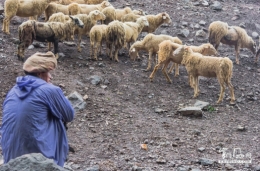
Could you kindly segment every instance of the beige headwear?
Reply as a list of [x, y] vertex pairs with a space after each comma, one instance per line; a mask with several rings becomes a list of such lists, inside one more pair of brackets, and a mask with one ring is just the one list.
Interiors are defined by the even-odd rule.
[[24, 70], [30, 73], [36, 73], [47, 72], [51, 70], [54, 70], [57, 66], [57, 61], [54, 54], [50, 51], [46, 53], [42, 53], [38, 52], [29, 57], [24, 63], [23, 67], [23, 71]]

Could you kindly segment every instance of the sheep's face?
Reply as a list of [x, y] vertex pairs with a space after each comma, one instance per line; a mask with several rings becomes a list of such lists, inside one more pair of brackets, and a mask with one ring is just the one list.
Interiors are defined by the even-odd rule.
[[218, 55], [218, 52], [217, 51], [212, 44], [208, 43], [207, 42], [205, 49], [204, 47], [203, 55], [208, 55], [209, 56], [214, 55], [214, 56]]
[[165, 23], [170, 24], [172, 22], [170, 17], [167, 13], [163, 12], [165, 13], [162, 13], [162, 18], [164, 22]]
[[104, 1], [101, 3], [101, 7], [104, 8], [111, 6], [111, 5], [108, 1]]
[[96, 10], [95, 9], [94, 14], [96, 17], [94, 17], [98, 20], [105, 20], [106, 18], [106, 17], [103, 13], [98, 10]]
[[130, 48], [129, 53], [130, 58], [131, 60], [135, 60], [138, 54], [136, 49], [134, 48]]
[[253, 40], [252, 38], [250, 44], [249, 49], [253, 52], [251, 53], [256, 54], [257, 49], [257, 45], [256, 44]]
[[143, 17], [138, 18], [139, 21], [145, 25], [143, 26], [149, 26], [149, 23], [146, 17], [143, 16]]
[[70, 16], [70, 17], [72, 20], [73, 22], [74, 20], [75, 25], [81, 28], [85, 27], [84, 26], [84, 23], [77, 17]]

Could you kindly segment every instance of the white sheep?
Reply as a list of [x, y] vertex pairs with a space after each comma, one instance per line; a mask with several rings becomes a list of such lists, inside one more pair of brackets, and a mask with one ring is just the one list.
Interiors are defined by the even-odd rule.
[[[158, 59], [158, 64], [155, 66], [153, 71], [150, 76], [150, 80], [152, 81], [156, 72], [160, 66], [163, 66], [163, 73], [169, 83], [172, 83], [171, 79], [169, 77], [167, 72], [165, 71], [167, 67], [170, 62], [174, 62], [176, 67], [175, 68], [175, 76], [178, 76], [179, 74], [179, 64], [181, 64], [182, 58], [183, 57], [179, 56], [176, 57], [174, 52], [175, 52], [176, 49], [182, 46], [182, 45], [174, 43], [173, 42], [169, 40], [165, 40], [159, 44]], [[213, 46], [209, 44], [205, 44], [198, 47], [194, 46], [191, 46], [189, 47], [201, 53], [209, 55], [216, 55], [217, 53], [217, 52]], [[193, 88], [193, 83], [191, 80], [190, 75], [189, 77], [189, 83]]]
[[170, 16], [165, 12], [161, 13], [160, 13], [156, 15], [146, 15], [146, 17], [149, 22], [149, 27], [144, 27], [142, 31], [142, 32], [146, 32], [150, 33], [155, 32], [155, 31], [158, 27], [164, 23], [169, 24], [172, 22]]
[[103, 41], [106, 41], [106, 35], [107, 27], [109, 26], [101, 24], [103, 25], [96, 25], [92, 27], [89, 33], [90, 39], [91, 48], [90, 49], [90, 56], [92, 57], [93, 54], [95, 60], [97, 60], [97, 54], [99, 49], [99, 53], [101, 54], [102, 44]]
[[66, 39], [70, 40], [72, 34], [75, 27], [83, 27], [84, 25], [82, 21], [77, 17], [73, 16], [70, 16], [71, 20], [65, 23], [57, 22], [38, 22], [33, 20], [29, 20], [25, 22], [22, 23], [18, 28], [19, 37], [18, 54], [18, 59], [24, 60], [24, 51], [29, 45], [33, 43], [34, 40], [45, 42], [46, 41], [55, 43], [54, 44], [54, 53], [58, 59], [58, 41]]
[[91, 28], [96, 24], [98, 20], [104, 20], [106, 18], [104, 14], [98, 10], [95, 10], [91, 12], [90, 11], [89, 15], [85, 14], [82, 14], [74, 15], [79, 18], [83, 21], [84, 25], [84, 27], [82, 28], [76, 28], [74, 32], [74, 35], [78, 35], [78, 43], [77, 48], [80, 53], [82, 50], [80, 46], [81, 40], [83, 35], [88, 35]]
[[102, 3], [94, 5], [81, 4], [73, 3], [69, 5], [68, 6], [69, 13], [70, 15], [83, 14], [88, 14], [92, 11], [97, 10], [101, 11], [105, 8], [111, 6], [111, 4], [107, 1], [103, 1]]
[[150, 33], [146, 35], [142, 41], [137, 41], [130, 47], [129, 54], [131, 58], [131, 59], [135, 60], [138, 55], [138, 52], [142, 50], [147, 51], [149, 54], [148, 66], [146, 70], [147, 71], [149, 71], [151, 69], [151, 65], [152, 59], [156, 60], [156, 55], [159, 49], [159, 45], [162, 41], [166, 40], [170, 40], [175, 43], [182, 44], [182, 42], [178, 37], [174, 37], [167, 35], [162, 34], [160, 35], [155, 35], [151, 33]]
[[[108, 49], [110, 49], [109, 55], [111, 60], [119, 61], [118, 58], [118, 53], [119, 49], [120, 49], [125, 45], [126, 33], [123, 23], [118, 21], [119, 20], [114, 20], [116, 21], [113, 21], [108, 24], [106, 36], [107, 46]], [[113, 53], [113, 48], [114, 50], [114, 56]]]
[[194, 53], [190, 47], [188, 47], [184, 46], [180, 51], [184, 51], [183, 55], [183, 59], [181, 63], [184, 65], [189, 75], [191, 75], [194, 83], [195, 83], [194, 88], [194, 98], [196, 98], [199, 94], [199, 82], [198, 78], [199, 76], [210, 77], [216, 77], [218, 80], [221, 89], [218, 101], [216, 102], [219, 103], [223, 101], [223, 100], [225, 88], [225, 84], [227, 84], [230, 90], [230, 94], [231, 98], [230, 104], [234, 104], [235, 102], [234, 89], [231, 80], [233, 69], [233, 64], [231, 60], [229, 58], [225, 57], [217, 57], [203, 56], [202, 54], [198, 53]]
[[124, 16], [125, 15], [131, 13], [133, 13], [137, 15], [144, 15], [144, 12], [141, 10], [133, 10], [130, 8], [128, 7], [126, 7], [122, 9], [116, 9], [116, 19], [120, 21], [122, 21], [122, 19]]
[[68, 5], [72, 3], [85, 4], [99, 4], [103, 2], [104, 1], [108, 1], [106, 0], [59, 0], [59, 3], [64, 5]]
[[137, 22], [135, 21], [143, 15], [139, 15], [131, 12], [132, 13], [129, 13], [123, 16], [122, 19], [123, 22]]
[[123, 23], [123, 25], [125, 29], [126, 33], [125, 46], [128, 50], [129, 49], [130, 43], [134, 42], [136, 41], [144, 26], [149, 26], [149, 24], [146, 17], [143, 16], [143, 17], [138, 18], [136, 22], [127, 22]]
[[45, 22], [47, 22], [49, 20], [50, 16], [51, 16], [56, 13], [60, 12], [66, 15], [70, 15], [68, 8], [68, 5], [64, 5], [55, 3], [50, 3], [46, 9], [45, 10]]
[[25, 17], [33, 17], [33, 19], [37, 19], [44, 11], [47, 7], [49, 3], [57, 0], [5, 0], [4, 7], [5, 7], [4, 10], [5, 17], [3, 21], [2, 31], [7, 34], [10, 34], [9, 25], [10, 25], [10, 21], [14, 16]]
[[[49, 22], [60, 22], [64, 23], [70, 20], [70, 19], [69, 15], [65, 15], [61, 12], [57, 12], [59, 13], [56, 13], [52, 15], [51, 16], [48, 21]], [[50, 52], [51, 49], [51, 42], [48, 42], [48, 48]], [[74, 40], [74, 36], [72, 35], [71, 39]]]
[[111, 6], [104, 8], [102, 11], [102, 12], [106, 17], [106, 19], [102, 21], [102, 24], [106, 24], [107, 25], [111, 22], [115, 20], [116, 20], [116, 12], [114, 7], [112, 6]]

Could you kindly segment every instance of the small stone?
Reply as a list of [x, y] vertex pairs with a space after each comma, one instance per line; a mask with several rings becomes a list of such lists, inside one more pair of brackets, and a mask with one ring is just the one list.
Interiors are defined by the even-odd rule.
[[199, 101], [201, 100], [196, 100], [195, 104], [193, 105], [196, 107], [198, 107], [202, 109], [203, 111], [203, 109], [207, 109], [208, 105], [209, 107], [209, 102]]
[[166, 160], [162, 157], [160, 156], [156, 161], [156, 163], [161, 164], [165, 164], [166, 162]]
[[238, 124], [237, 130], [240, 131], [245, 131], [246, 130], [245, 126], [239, 125]]
[[67, 41], [66, 41], [62, 43], [66, 44], [64, 45], [71, 46], [76, 46], [76, 43]]
[[205, 151], [205, 148], [204, 147], [200, 147], [199, 149], [198, 147], [198, 151], [201, 152]]
[[176, 171], [189, 171], [189, 168], [188, 167], [184, 167], [182, 166], [183, 167], [178, 167]]
[[34, 46], [32, 45], [31, 44], [28, 48], [28, 50], [34, 49]]
[[89, 99], [88, 98], [88, 95], [84, 95], [83, 98], [85, 100]]
[[161, 113], [165, 112], [165, 110], [158, 108], [156, 108], [155, 111], [157, 113]]
[[200, 25], [199, 24], [195, 24], [194, 28], [199, 29], [200, 27]]
[[205, 26], [206, 22], [203, 20], [202, 19], [199, 23], [200, 25]]
[[60, 82], [59, 87], [65, 88], [65, 84], [61, 83]]
[[225, 166], [227, 170], [233, 170], [234, 168], [232, 165], [228, 164], [225, 165]]
[[105, 85], [101, 85], [101, 89], [102, 88], [104, 89], [108, 87]]
[[257, 38], [259, 37], [259, 34], [256, 32], [252, 32], [252, 37], [256, 39]]
[[85, 170], [87, 171], [99, 171], [99, 166], [97, 164], [96, 166], [90, 167]]
[[260, 165], [254, 167], [254, 171], [260, 171]]
[[200, 160], [199, 158], [199, 163], [204, 166], [207, 166], [215, 164], [214, 163], [214, 161], [210, 159], [202, 158]]
[[177, 111], [182, 115], [185, 116], [189, 116], [202, 117], [202, 112], [201, 108], [197, 107], [185, 107], [187, 108], [183, 108]]

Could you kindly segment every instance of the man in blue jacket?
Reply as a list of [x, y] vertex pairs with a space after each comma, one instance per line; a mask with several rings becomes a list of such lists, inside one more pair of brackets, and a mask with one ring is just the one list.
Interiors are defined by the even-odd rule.
[[45, 53], [36, 53], [27, 59], [24, 64], [23, 67], [26, 76], [17, 77], [15, 86], [9, 91], [3, 104], [3, 118], [1, 130], [2, 137], [1, 142], [4, 160], [4, 164], [10, 160], [25, 154], [32, 153], [41, 153], [46, 157], [54, 160], [58, 165], [63, 166], [68, 154], [68, 142], [65, 128], [63, 122], [69, 122], [73, 120], [74, 116], [74, 111], [70, 103], [60, 88], [50, 83], [51, 77], [50, 71], [55, 69], [57, 65], [57, 61], [53, 53], [49, 52]]

